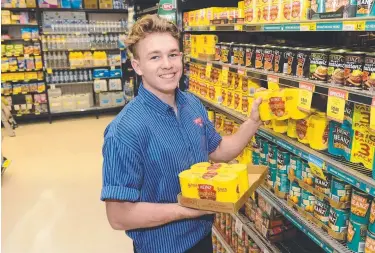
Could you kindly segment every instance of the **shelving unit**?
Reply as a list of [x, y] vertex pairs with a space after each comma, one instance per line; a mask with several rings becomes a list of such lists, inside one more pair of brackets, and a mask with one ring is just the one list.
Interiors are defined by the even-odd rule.
[[[226, 64], [215, 61], [207, 61], [186, 56], [184, 61], [187, 63], [197, 63], [205, 65], [210, 64], [214, 67], [220, 69], [227, 67], [231, 73], [232, 72], [236, 73], [243, 72], [247, 76], [255, 79], [263, 81], [267, 81], [269, 77], [276, 78], [278, 79], [278, 83], [282, 85], [295, 88], [299, 88], [300, 82], [307, 83], [312, 83], [315, 87], [315, 93], [328, 96], [328, 91], [332, 86], [326, 83], [322, 82], [299, 78], [279, 73], [269, 72], [262, 70], [258, 70], [254, 68], [248, 68], [241, 66], [237, 66], [229, 64]], [[371, 105], [374, 95], [367, 91], [358, 90], [354, 90], [347, 87], [334, 87], [348, 92], [348, 101], [361, 104]]]
[[235, 253], [231, 247], [229, 245], [224, 239], [221, 233], [217, 230], [215, 226], [213, 226], [212, 231], [213, 235], [215, 235], [220, 243], [222, 244], [227, 253]]
[[222, 32], [220, 31], [229, 32], [297, 32], [334, 31], [375, 31], [375, 17], [361, 17], [359, 18], [337, 19], [315, 20], [309, 20], [296, 22], [280, 23], [276, 22], [271, 24], [248, 24], [238, 23], [218, 25], [185, 27], [184, 31], [189, 32], [205, 32], [209, 31]]

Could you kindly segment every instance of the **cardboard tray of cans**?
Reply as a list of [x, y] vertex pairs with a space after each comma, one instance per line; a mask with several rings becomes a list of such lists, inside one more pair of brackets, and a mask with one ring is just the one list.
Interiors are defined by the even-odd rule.
[[312, 222], [317, 226], [328, 233], [330, 236], [337, 240], [342, 241], [346, 241], [347, 236], [347, 232], [338, 233], [338, 232], [333, 231], [330, 227], [319, 220], [310, 213], [307, 212], [288, 198], [287, 202], [289, 206], [296, 210], [306, 219]]
[[245, 204], [248, 199], [263, 182], [265, 181], [267, 173], [267, 166], [258, 166], [250, 164], [248, 166], [249, 183], [250, 187], [246, 193], [244, 193], [236, 203], [218, 202], [213, 200], [201, 199], [196, 199], [184, 197], [181, 193], [177, 196], [178, 198], [178, 203], [182, 206], [202, 210], [225, 213], [237, 213], [241, 207]]
[[337, 202], [332, 199], [326, 195], [319, 191], [315, 188], [306, 183], [292, 175], [288, 175], [288, 179], [291, 181], [294, 181], [298, 183], [300, 187], [309, 192], [319, 199], [323, 201], [324, 200], [330, 203], [330, 206], [339, 209], [346, 209], [350, 208], [350, 202]]

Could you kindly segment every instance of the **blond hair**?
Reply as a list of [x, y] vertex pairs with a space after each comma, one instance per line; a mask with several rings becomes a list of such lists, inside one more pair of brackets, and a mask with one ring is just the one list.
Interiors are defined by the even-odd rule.
[[145, 15], [140, 19], [136, 21], [129, 34], [125, 42], [127, 49], [130, 58], [137, 57], [136, 47], [138, 42], [143, 39], [149, 34], [154, 33], [168, 33], [178, 41], [180, 37], [179, 31], [176, 25], [169, 21], [155, 14], [153, 15]]

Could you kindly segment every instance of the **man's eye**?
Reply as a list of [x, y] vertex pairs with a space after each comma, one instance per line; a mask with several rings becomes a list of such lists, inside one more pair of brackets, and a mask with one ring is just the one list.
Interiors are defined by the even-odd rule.
[[177, 54], [171, 54], [170, 57], [177, 57], [179, 55]]
[[153, 56], [152, 55], [151, 60], [154, 60], [159, 59], [159, 56]]

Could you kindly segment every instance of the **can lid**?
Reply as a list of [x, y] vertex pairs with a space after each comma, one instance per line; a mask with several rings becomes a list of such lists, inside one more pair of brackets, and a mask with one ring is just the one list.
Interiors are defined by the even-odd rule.
[[352, 51], [349, 49], [344, 49], [340, 48], [342, 49], [333, 48], [331, 51], [331, 53], [340, 54], [342, 54], [347, 53]]
[[314, 48], [311, 50], [318, 52], [328, 52], [332, 50], [332, 48]]
[[348, 54], [353, 55], [363, 55], [366, 53], [362, 51], [351, 51], [353, 52], [349, 52]]
[[366, 52], [366, 56], [368, 56], [375, 57], [375, 52]]

